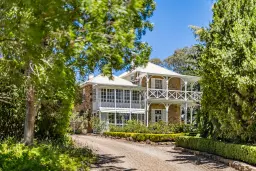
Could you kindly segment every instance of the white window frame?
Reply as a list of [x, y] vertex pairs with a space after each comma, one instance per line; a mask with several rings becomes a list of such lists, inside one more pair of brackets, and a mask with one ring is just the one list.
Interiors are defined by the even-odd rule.
[[[155, 109], [154, 114], [154, 118], [155, 122], [158, 122], [163, 120], [163, 110], [159, 109]], [[161, 113], [156, 113], [159, 112]]]
[[132, 100], [137, 101], [139, 101], [140, 92], [137, 90], [133, 90], [132, 93]]
[[[163, 89], [164, 85], [163, 87], [163, 79], [155, 79], [155, 89]], [[162, 82], [161, 83], [161, 88], [157, 88], [157, 84], [158, 86], [157, 82], [157, 81], [161, 81], [159, 82], [158, 83]]]
[[107, 89], [101, 89], [101, 97], [100, 95], [101, 99], [101, 102], [106, 102], [107, 100]]
[[123, 99], [124, 97], [123, 96], [124, 92], [123, 94], [123, 89], [116, 89], [116, 102], [119, 103], [123, 103]]
[[124, 103], [130, 103], [130, 90], [124, 90]]

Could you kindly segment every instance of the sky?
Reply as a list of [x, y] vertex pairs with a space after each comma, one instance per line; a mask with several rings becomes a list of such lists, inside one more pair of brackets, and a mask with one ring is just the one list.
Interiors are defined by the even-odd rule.
[[149, 43], [153, 49], [150, 58], [156, 58], [164, 59], [174, 53], [175, 49], [193, 45], [197, 42], [189, 26], [192, 25], [199, 26], [203, 26], [207, 27], [212, 19], [212, 15], [211, 8], [214, 0], [155, 0], [157, 5], [153, 17], [150, 19], [153, 24], [154, 22], [154, 29], [151, 33], [149, 30], [142, 40]]

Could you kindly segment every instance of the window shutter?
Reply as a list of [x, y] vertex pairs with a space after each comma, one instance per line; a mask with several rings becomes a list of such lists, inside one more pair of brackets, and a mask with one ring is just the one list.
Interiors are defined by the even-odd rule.
[[155, 89], [155, 78], [151, 78], [151, 88], [154, 89]]

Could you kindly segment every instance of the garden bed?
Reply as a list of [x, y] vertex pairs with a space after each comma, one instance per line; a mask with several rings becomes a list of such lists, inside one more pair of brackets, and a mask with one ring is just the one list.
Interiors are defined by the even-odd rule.
[[226, 158], [243, 161], [250, 164], [256, 165], [256, 146], [248, 145], [237, 144], [227, 143], [219, 141], [215, 141], [210, 139], [196, 137], [180, 136], [175, 139], [175, 143], [177, 146], [200, 151], [218, 155]]
[[71, 144], [67, 145], [55, 145], [51, 143], [43, 143], [35, 144], [31, 146], [25, 146], [24, 144], [8, 140], [8, 141], [1, 142], [0, 147], [0, 171], [8, 170], [8, 171], [31, 170], [66, 170], [70, 171], [85, 170], [89, 170], [90, 164], [94, 162], [96, 159], [91, 150], [86, 148], [81, 148], [75, 147]]
[[166, 142], [175, 141], [175, 140], [177, 137], [186, 135], [185, 133], [169, 134], [153, 134], [139, 133], [135, 133], [117, 132], [104, 132], [103, 135], [108, 137], [123, 138], [129, 139], [133, 141], [139, 141], [137, 142], [143, 141], [160, 142]]

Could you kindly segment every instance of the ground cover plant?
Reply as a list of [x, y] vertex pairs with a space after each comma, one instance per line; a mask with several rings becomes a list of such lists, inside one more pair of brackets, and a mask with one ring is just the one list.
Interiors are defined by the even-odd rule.
[[95, 157], [92, 153], [92, 151], [86, 148], [82, 148], [74, 147], [71, 143], [63, 144], [59, 144], [46, 142], [36, 143], [36, 142], [31, 146], [26, 146], [21, 143], [17, 143], [16, 141], [8, 139], [4, 141], [0, 144], [0, 170], [5, 171], [5, 170], [12, 171], [21, 171], [25, 170], [30, 171], [36, 170], [39, 171], [55, 170], [53, 171], [75, 171], [79, 170], [83, 171], [88, 170], [91, 163], [95, 161]]

